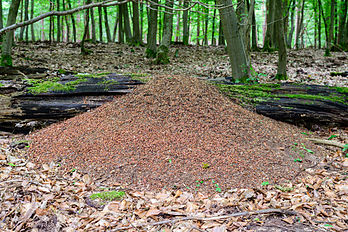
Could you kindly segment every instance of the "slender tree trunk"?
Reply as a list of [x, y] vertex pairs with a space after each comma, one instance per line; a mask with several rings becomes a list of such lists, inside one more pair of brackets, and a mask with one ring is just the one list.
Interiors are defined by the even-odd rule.
[[274, 48], [274, 36], [275, 16], [276, 9], [275, 8], [275, 0], [267, 0], [267, 21], [266, 32], [263, 49], [266, 51], [270, 51], [269, 50]]
[[96, 25], [94, 15], [94, 8], [92, 8], [90, 9], [91, 25], [91, 31], [92, 29], [91, 33], [92, 43], [96, 43]]
[[[328, 27], [326, 19], [324, 13], [323, 8], [321, 2], [321, 0], [318, 0], [318, 3], [320, 7], [321, 11], [320, 14], [321, 12], [323, 23], [324, 21], [325, 36], [327, 42], [329, 38], [328, 31]], [[329, 50], [326, 50], [327, 53]], [[328, 53], [327, 55], [329, 55]]]
[[204, 37], [204, 45], [208, 45], [208, 30], [209, 14], [209, 8], [206, 8], [205, 22]]
[[295, 10], [296, 4], [294, 4], [297, 2], [294, 2], [294, 3], [291, 7], [291, 15], [290, 19], [291, 25], [289, 35], [287, 41], [287, 47], [290, 48], [291, 48], [292, 45], [293, 35], [295, 28]]
[[178, 11], [177, 14], [177, 19], [176, 32], [175, 41], [177, 42], [179, 41], [180, 33], [180, 20], [181, 22], [180, 18], [181, 19], [180, 15], [180, 11]]
[[[65, 19], [66, 29], [67, 29], [66, 32], [66, 42], [70, 42], [70, 30], [69, 17], [68, 19], [69, 15], [67, 15], [63, 18]], [[65, 0], [63, 0], [63, 11], [67, 10], [66, 9], [66, 4]]]
[[[20, 21], [23, 22], [24, 20], [24, 10], [25, 0], [21, 0], [20, 7], [21, 11], [20, 9]], [[23, 41], [24, 37], [24, 35], [25, 27], [21, 27], [20, 30], [19, 37], [19, 41]]]
[[121, 43], [124, 43], [124, 25], [123, 20], [124, 18], [122, 14], [123, 14], [122, 5], [119, 5], [118, 9], [119, 17], [118, 16], [119, 20], [119, 40], [117, 40]]
[[[86, 20], [84, 28], [84, 32], [81, 43], [81, 54], [86, 55], [88, 55], [90, 51], [89, 50], [85, 48], [84, 43], [85, 45], [85, 40], [87, 39], [87, 35], [89, 31], [89, 23], [90, 13], [90, 9], [87, 9], [86, 11], [85, 18]], [[86, 4], [90, 4], [91, 2], [91, 0], [87, 0], [86, 3]]]
[[169, 47], [171, 42], [172, 36], [173, 18], [172, 9], [167, 9], [169, 8], [173, 8], [173, 1], [171, 0], [166, 0], [165, 6], [169, 7], [164, 10], [166, 13], [164, 15], [163, 36], [161, 41], [161, 45], [160, 45], [157, 53], [156, 62], [158, 64], [167, 64], [170, 62], [168, 56]]
[[[4, 25], [3, 24], [3, 11], [2, 4], [2, 0], [0, 0], [0, 29], [2, 29]], [[0, 42], [4, 41], [3, 40], [2, 35], [0, 35]]]
[[[250, 74], [250, 65], [248, 59], [246, 55], [242, 37], [241, 36], [238, 27], [238, 21], [236, 13], [233, 7], [223, 7], [219, 9], [220, 13], [220, 17], [222, 18], [223, 29], [227, 44], [227, 50], [232, 68], [232, 75], [234, 79], [239, 81], [244, 82], [249, 78]], [[220, 0], [217, 2], [223, 6], [231, 6], [233, 1], [229, 0]]]
[[[76, 27], [74, 15], [69, 16], [71, 17], [72, 24], [73, 30], [73, 40], [76, 44], [77, 38]], [[67, 0], [68, 5], [69, 9], [72, 9], [71, 3], [70, 1], [72, 0]]]
[[254, 51], [258, 51], [259, 49], [258, 50], [257, 34], [257, 30], [256, 19], [255, 14], [255, 10], [254, 8], [252, 15], [252, 50]]
[[156, 56], [156, 52], [157, 47], [156, 43], [157, 43], [156, 39], [157, 31], [157, 13], [158, 5], [157, 7], [158, 0], [153, 0], [153, 3], [151, 3], [151, 9], [149, 10], [148, 25], [147, 44], [146, 53], [146, 57], [151, 58], [155, 58]]
[[140, 37], [142, 42], [143, 36], [143, 20], [144, 16], [143, 18], [144, 10], [144, 5], [141, 1], [140, 6]]
[[[29, 20], [29, 0], [25, 0], [25, 10], [24, 21], [25, 21]], [[28, 32], [29, 27], [27, 26], [24, 27], [25, 33], [25, 41], [28, 42], [29, 40], [29, 30]]]
[[128, 43], [130, 43], [132, 39], [132, 35], [130, 26], [130, 22], [128, 10], [128, 6], [127, 3], [121, 5], [123, 20], [124, 18], [123, 24], [124, 22], [124, 30], [127, 44]]
[[218, 45], [225, 45], [225, 40], [223, 32], [223, 29], [221, 17], [220, 15], [219, 28], [219, 32]]
[[320, 5], [318, 1], [318, 11], [319, 9], [318, 16], [319, 14], [318, 21], [318, 48], [321, 49], [321, 3]]
[[[14, 31], [10, 31], [5, 34], [4, 40], [2, 44], [2, 48], [1, 63], [0, 61], [1, 66], [12, 66], [12, 55], [11, 57], [13, 39], [14, 35]], [[16, 20], [19, 7], [20, 3], [20, 0], [12, 0], [9, 11], [6, 25], [9, 26], [16, 23]]]
[[303, 26], [304, 12], [305, 0], [301, 0], [301, 7], [302, 8], [298, 9], [297, 20], [296, 34], [295, 41], [296, 49], [300, 49], [301, 47], [300, 39], [303, 35]]
[[115, 42], [116, 42], [117, 29], [118, 27], [119, 22], [119, 18], [117, 18], [116, 23], [115, 21], [114, 27], [112, 41]]
[[[61, 42], [61, 25], [60, 16], [57, 16], [57, 42]], [[57, 0], [57, 11], [60, 11], [60, 0]]]
[[[184, 45], [188, 45], [189, 43], [189, 33], [188, 16], [188, 10], [185, 10], [183, 13], [183, 43]], [[188, 6], [188, 0], [184, 0], [184, 8], [187, 8]]]
[[335, 16], [334, 18], [335, 14], [335, 2], [336, 2], [335, 0], [331, 0], [331, 12], [330, 21], [329, 36], [327, 42], [327, 53], [329, 53], [330, 52], [333, 45], [333, 34], [334, 30]]
[[103, 7], [104, 12], [105, 28], [106, 28], [107, 40], [109, 42], [113, 41], [112, 40], [110, 29], [108, 21], [108, 14], [107, 7]]
[[283, 11], [283, 7], [282, 0], [275, 0], [276, 2], [276, 18], [275, 16], [276, 22], [276, 28], [278, 32], [277, 37], [277, 44], [279, 49], [278, 52], [278, 65], [276, 79], [281, 80], [286, 80], [287, 78], [286, 66], [287, 62], [287, 55], [285, 37], [284, 28]]
[[133, 27], [133, 40], [135, 44], [140, 44], [142, 43], [140, 30], [139, 15], [139, 3], [138, 1], [134, 1], [133, 3], [132, 1], [133, 17], [132, 15]]
[[347, 49], [347, 44], [345, 44], [345, 24], [348, 24], [347, 19], [348, 4], [348, 0], [344, 0], [344, 2], [342, 2], [342, 4], [340, 12], [339, 22], [338, 35], [338, 39], [337, 44], [343, 48], [343, 49]]
[[98, 9], [99, 25], [99, 40], [102, 44], [103, 40], [103, 33], [102, 18], [102, 7], [99, 6]]
[[[35, 41], [35, 37], [34, 24], [31, 24], [30, 29], [31, 27], [31, 40], [34, 41]], [[31, 0], [31, 17], [29, 18], [33, 19], [34, 17], [34, 8], [35, 4], [34, 0]]]
[[[216, 45], [215, 33], [215, 29], [216, 13], [217, 9], [215, 7], [213, 12], [212, 27], [212, 36], [211, 43], [212, 45]], [[214, 0], [214, 4], [216, 5], [216, 0]]]
[[199, 39], [200, 35], [200, 13], [197, 13], [197, 25], [196, 38], [197, 36], [196, 40], [196, 44], [199, 45], [200, 45], [200, 37]]
[[44, 20], [43, 18], [41, 21], [41, 27], [42, 25], [41, 30], [41, 41], [45, 41], [45, 35], [44, 30], [45, 32], [44, 23], [45, 25]]

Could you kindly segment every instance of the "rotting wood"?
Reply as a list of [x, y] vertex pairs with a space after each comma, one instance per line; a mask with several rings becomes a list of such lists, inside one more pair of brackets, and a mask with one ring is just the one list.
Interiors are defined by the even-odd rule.
[[306, 127], [313, 130], [319, 126], [329, 126], [346, 127], [348, 124], [348, 95], [347, 88], [339, 88], [316, 85], [303, 85], [287, 83], [281, 84], [261, 84], [247, 85], [233, 84], [227, 79], [214, 81], [220, 89], [227, 95], [238, 103], [247, 108], [265, 116], [278, 120]]
[[[2, 86], [0, 86], [0, 130], [14, 132], [26, 133], [35, 128], [39, 128], [74, 116], [78, 114], [100, 106], [106, 102], [112, 101], [114, 96], [129, 93], [135, 86], [143, 83], [128, 76], [124, 76], [115, 74], [105, 74], [97, 76], [87, 75], [78, 76], [70, 75], [64, 75], [58, 80], [53, 80], [47, 83], [47, 90], [44, 83], [42, 86], [33, 84], [30, 80], [10, 80], [2, 81]], [[55, 83], [60, 88], [54, 89]]]

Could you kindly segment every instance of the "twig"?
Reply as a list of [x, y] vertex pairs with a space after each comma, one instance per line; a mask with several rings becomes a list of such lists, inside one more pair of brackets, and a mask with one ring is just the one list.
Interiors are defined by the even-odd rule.
[[117, 228], [110, 231], [116, 231], [127, 230], [135, 227], [139, 228], [140, 227], [153, 226], [167, 224], [172, 224], [181, 221], [194, 220], [201, 221], [205, 221], [220, 220], [227, 219], [233, 217], [245, 216], [263, 214], [277, 213], [281, 214], [294, 215], [298, 214], [294, 211], [289, 210], [273, 209], [266, 209], [262, 210], [249, 212], [242, 212], [224, 215], [220, 216], [208, 217], [198, 217], [192, 216], [174, 219], [172, 220], [166, 220], [157, 222], [149, 223], [143, 223], [141, 224], [122, 227]]
[[345, 144], [335, 141], [330, 140], [326, 140], [313, 138], [307, 138], [307, 140], [311, 141], [317, 144], [322, 144], [326, 145], [335, 146], [343, 149], [344, 147], [345, 149]]

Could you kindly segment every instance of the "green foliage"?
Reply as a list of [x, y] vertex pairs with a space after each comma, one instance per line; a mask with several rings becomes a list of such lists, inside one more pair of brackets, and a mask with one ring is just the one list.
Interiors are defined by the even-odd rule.
[[147, 58], [156, 58], [156, 51], [152, 50], [153, 49], [146, 48], [145, 54]]
[[271, 184], [267, 181], [263, 182], [262, 181], [261, 185], [264, 186], [270, 185]]
[[0, 82], [0, 87], [3, 87], [4, 85], [4, 84]]
[[5, 67], [12, 67], [13, 65], [12, 56], [10, 55], [2, 55], [1, 58], [0, 66]]
[[103, 201], [110, 201], [122, 199], [125, 195], [125, 192], [121, 191], [109, 191], [107, 192], [103, 192], [92, 194], [90, 197], [91, 200], [99, 199]]
[[210, 164], [206, 163], [202, 163], [202, 168], [204, 169], [208, 169], [210, 166]]
[[275, 79], [278, 80], [286, 80], [289, 78], [285, 75], [279, 74], [276, 74]]

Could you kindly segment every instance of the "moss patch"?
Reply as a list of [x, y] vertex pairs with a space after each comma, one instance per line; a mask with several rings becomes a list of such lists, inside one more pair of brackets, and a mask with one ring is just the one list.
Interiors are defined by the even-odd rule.
[[92, 194], [90, 197], [91, 200], [94, 200], [99, 199], [103, 201], [109, 201], [118, 200], [122, 199], [125, 195], [125, 192], [121, 191], [110, 191], [106, 192], [103, 192]]
[[[256, 103], [267, 100], [267, 99], [271, 98], [276, 100], [282, 97], [292, 98], [297, 99], [316, 100], [327, 101], [335, 102], [343, 104], [348, 105], [347, 99], [345, 96], [341, 96], [337, 94], [332, 94], [328, 96], [318, 95], [305, 94], [301, 93], [297, 94], [277, 94], [276, 90], [282, 89], [280, 84], [265, 84], [243, 85], [235, 85], [215, 84], [219, 89], [228, 96], [233, 98], [237, 98], [241, 100], [245, 103]], [[342, 87], [331, 87], [336, 89], [337, 92], [342, 93], [347, 93], [348, 88]]]
[[11, 55], [3, 55], [2, 54], [1, 59], [0, 65], [3, 67], [12, 67], [13, 65], [12, 59]]
[[53, 78], [46, 80], [28, 79], [24, 79], [33, 87], [28, 87], [29, 94], [30, 93], [35, 94], [46, 93], [50, 91], [59, 92], [65, 92], [75, 90], [77, 85], [80, 83], [87, 81], [87, 80], [88, 79], [79, 77], [79, 78], [73, 81], [69, 82], [65, 84], [59, 83], [59, 78]]

